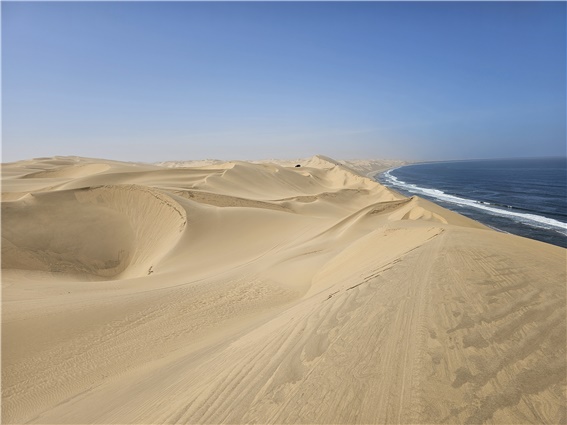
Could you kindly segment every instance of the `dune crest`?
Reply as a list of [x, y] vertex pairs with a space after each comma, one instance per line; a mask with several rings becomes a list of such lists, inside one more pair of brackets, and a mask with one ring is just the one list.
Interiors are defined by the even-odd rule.
[[24, 175], [22, 178], [75, 178], [82, 177], [103, 172], [111, 168], [106, 164], [79, 164], [77, 165], [66, 165], [55, 168]]
[[402, 162], [370, 160], [338, 161], [321, 155], [293, 161], [170, 161], [160, 166], [72, 157], [41, 158], [2, 165], [2, 423], [104, 423], [109, 424], [174, 423], [463, 423], [564, 423], [566, 419], [566, 253], [565, 249], [495, 231], [418, 197], [406, 198], [366, 177]]

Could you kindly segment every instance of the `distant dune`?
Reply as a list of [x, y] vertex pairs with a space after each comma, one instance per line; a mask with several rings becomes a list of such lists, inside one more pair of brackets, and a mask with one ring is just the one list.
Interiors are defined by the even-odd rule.
[[340, 161], [317, 156], [293, 161], [177, 161], [151, 165], [71, 157], [41, 158], [2, 165], [2, 422], [49, 424], [291, 423], [314, 424], [357, 423], [364, 424], [473, 424], [566, 423], [566, 249], [498, 232], [418, 197], [406, 198], [366, 177], [402, 163], [394, 161]]

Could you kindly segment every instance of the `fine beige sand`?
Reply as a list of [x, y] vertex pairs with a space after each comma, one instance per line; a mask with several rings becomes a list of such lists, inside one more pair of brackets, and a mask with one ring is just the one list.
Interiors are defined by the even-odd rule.
[[247, 423], [360, 424], [473, 424], [566, 423], [566, 249], [498, 232], [417, 197], [406, 198], [365, 177], [398, 163], [374, 161], [339, 162], [318, 156], [298, 161], [244, 162], [207, 161], [153, 165], [68, 157], [41, 158], [2, 165], [2, 423], [81, 424], [242, 424]]

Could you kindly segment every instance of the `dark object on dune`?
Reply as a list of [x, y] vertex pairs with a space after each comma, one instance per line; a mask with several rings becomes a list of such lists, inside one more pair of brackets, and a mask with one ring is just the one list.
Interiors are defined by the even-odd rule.
[[295, 167], [302, 167], [300, 166], [302, 165], [299, 164], [295, 165]]

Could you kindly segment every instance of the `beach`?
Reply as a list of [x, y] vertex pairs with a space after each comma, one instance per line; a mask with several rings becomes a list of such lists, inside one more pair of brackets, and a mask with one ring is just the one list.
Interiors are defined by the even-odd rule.
[[49, 157], [2, 164], [2, 423], [70, 424], [87, 423], [122, 424], [217, 423], [506, 424], [566, 423], [566, 248], [496, 231], [419, 197], [406, 197], [367, 177], [406, 163], [399, 161], [338, 161], [321, 155], [290, 161], [178, 161], [150, 164], [75, 157]]

